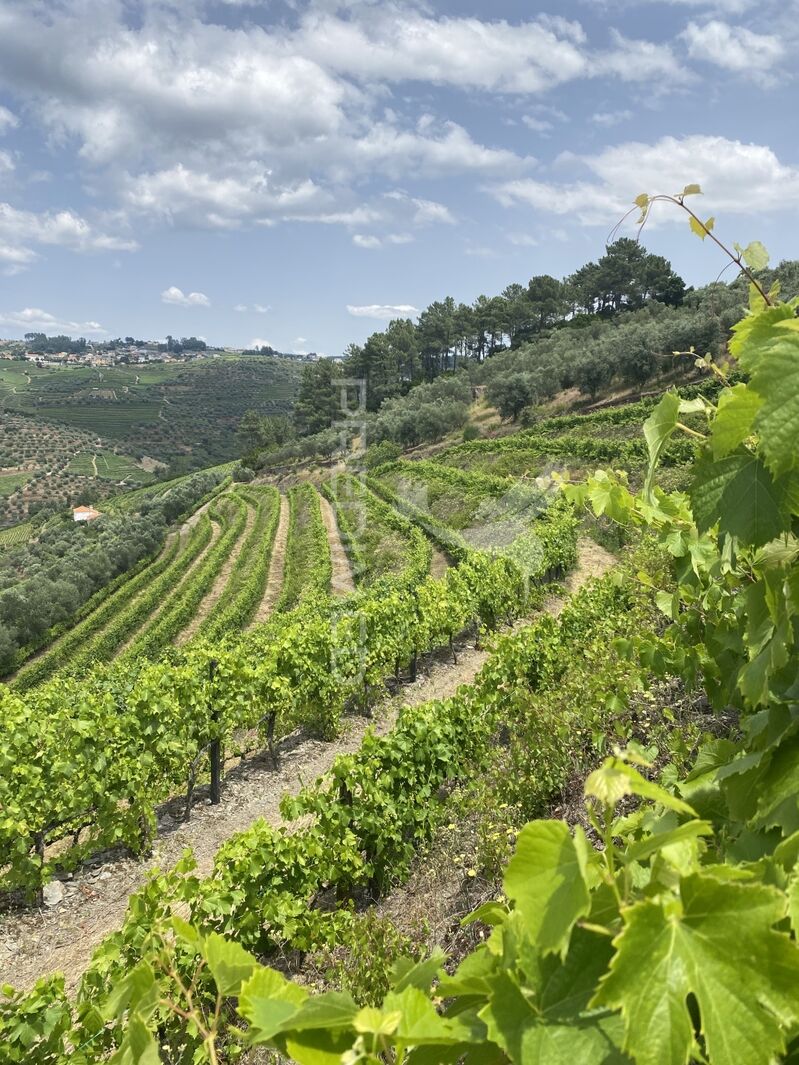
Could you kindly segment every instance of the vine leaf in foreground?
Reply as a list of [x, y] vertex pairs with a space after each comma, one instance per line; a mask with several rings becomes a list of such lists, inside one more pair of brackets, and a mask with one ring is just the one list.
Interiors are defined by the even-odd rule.
[[680, 896], [638, 902], [624, 911], [624, 931], [613, 941], [618, 951], [592, 1005], [622, 1009], [625, 1021], [625, 1048], [640, 1065], [688, 1065], [694, 1045], [694, 1030], [687, 997], [692, 994], [698, 1006], [701, 1030], [709, 1060], [716, 1065], [769, 1065], [784, 1049], [784, 1029], [799, 1020], [799, 952], [794, 941], [771, 927], [786, 915], [786, 898], [780, 891], [762, 884], [729, 882], [698, 874], [681, 881]]
[[571, 931], [576, 921], [590, 911], [590, 899], [586, 876], [590, 855], [590, 848], [581, 829], [577, 828], [573, 837], [564, 821], [539, 821], [527, 825], [519, 834], [516, 852], [506, 870], [504, 881], [505, 891], [523, 917], [527, 933], [542, 953], [557, 952], [565, 956]]
[[739, 538], [743, 543], [759, 547], [774, 539], [784, 531], [786, 523], [783, 507], [783, 493], [764, 464], [750, 452], [742, 450], [713, 463], [706, 454], [699, 459], [690, 493], [692, 509], [699, 530], [705, 532], [718, 523], [720, 534], [728, 533]]

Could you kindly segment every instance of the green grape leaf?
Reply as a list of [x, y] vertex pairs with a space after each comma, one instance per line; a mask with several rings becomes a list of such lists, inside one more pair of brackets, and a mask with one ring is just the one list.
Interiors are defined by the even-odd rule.
[[681, 194], [683, 198], [684, 197], [694, 195], [702, 194], [702, 191], [700, 185], [695, 183], [692, 183], [685, 186]]
[[759, 547], [780, 535], [786, 529], [786, 520], [783, 511], [783, 494], [775, 484], [770, 472], [756, 456], [747, 451], [741, 451], [714, 462], [705, 451], [695, 466], [694, 479], [689, 492], [693, 512], [699, 532], [706, 532], [718, 523], [720, 536], [726, 533], [736, 537], [745, 544]]
[[617, 757], [611, 757], [589, 775], [585, 783], [584, 789], [587, 796], [593, 796], [603, 803], [612, 806], [628, 795], [634, 795], [654, 801], [677, 812], [694, 815], [694, 811], [689, 805], [661, 787], [642, 776], [636, 769]]
[[730, 352], [740, 363], [744, 370], [751, 372], [768, 356], [766, 350], [768, 343], [776, 339], [779, 335], [775, 328], [784, 322], [792, 320], [795, 316], [795, 309], [790, 304], [779, 304], [772, 307], [766, 307], [758, 313], [751, 313], [747, 315], [732, 328], [733, 335], [729, 343]]
[[799, 736], [792, 736], [782, 740], [773, 752], [768, 767], [759, 785], [756, 820], [767, 827], [771, 824], [776, 811], [786, 802], [792, 802], [795, 806], [799, 800]]
[[297, 1011], [285, 1025], [293, 1032], [320, 1029], [329, 1030], [351, 1028], [359, 1008], [349, 993], [332, 991], [318, 994], [305, 1000]]
[[149, 1029], [140, 1015], [134, 1013], [127, 1020], [124, 1040], [119, 1050], [109, 1061], [109, 1065], [163, 1065], [158, 1045], [154, 1035]]
[[600, 470], [588, 481], [587, 495], [596, 516], [606, 515], [612, 520], [622, 524], [626, 524], [633, 509], [633, 498], [628, 489], [605, 471]]
[[110, 995], [103, 1005], [101, 1012], [104, 1019], [109, 1020], [119, 1017], [127, 1010], [136, 1011], [140, 1016], [149, 1017], [157, 1007], [159, 996], [159, 991], [154, 972], [149, 963], [142, 960], [121, 980], [114, 987]]
[[788, 884], [788, 911], [792, 929], [795, 935], [799, 935], [799, 875], [795, 872]]
[[783, 618], [774, 630], [772, 635], [753, 658], [742, 667], [738, 679], [738, 687], [751, 704], [755, 706], [766, 703], [769, 698], [769, 683], [774, 673], [789, 661], [792, 636], [789, 619]]
[[699, 220], [693, 217], [689, 218], [690, 227], [692, 232], [703, 240], [705, 239], [709, 232], [713, 230], [715, 222], [715, 218], [711, 216], [703, 223]]
[[405, 957], [398, 958], [392, 967], [392, 974], [393, 990], [399, 992], [410, 986], [423, 990], [427, 990], [440, 971], [446, 960], [446, 955], [438, 946], [427, 959], [414, 963], [412, 959]]
[[649, 464], [644, 489], [644, 495], [650, 496], [652, 484], [656, 467], [663, 449], [676, 428], [680, 407], [680, 398], [676, 392], [666, 392], [645, 423], [643, 427], [649, 453]]
[[740, 250], [740, 254], [743, 260], [750, 269], [754, 271], [759, 271], [767, 267], [769, 260], [769, 255], [767, 250], [761, 241], [752, 241], [744, 248]]
[[776, 476], [796, 466], [799, 461], [799, 334], [787, 332], [767, 346], [764, 358], [757, 362], [752, 372], [749, 387], [762, 398], [762, 405], [755, 420], [755, 427], [760, 435], [760, 444], [768, 466]]
[[285, 1051], [291, 1062], [295, 1062], [299, 1065], [340, 1065], [345, 1059], [344, 1055], [353, 1047], [354, 1037], [350, 1032], [315, 1031], [292, 1033], [285, 1038]]
[[709, 1061], [716, 1065], [770, 1065], [784, 1049], [784, 1030], [799, 1020], [799, 951], [792, 940], [772, 928], [786, 912], [786, 898], [776, 889], [760, 884], [720, 880], [696, 874], [681, 881], [680, 897], [639, 902], [623, 911], [624, 929], [614, 941], [616, 954], [592, 1004], [621, 1009], [625, 1022], [624, 1047], [639, 1065], [688, 1065], [696, 1039], [687, 996], [694, 995]]
[[540, 951], [566, 953], [571, 931], [576, 921], [590, 911], [590, 900], [586, 874], [590, 850], [580, 827], [572, 837], [567, 825], [560, 821], [538, 821], [526, 825], [519, 834], [515, 853], [505, 871], [504, 884], [505, 894], [512, 900], [524, 919], [526, 930]]
[[712, 424], [712, 431], [710, 443], [714, 458], [718, 460], [726, 456], [740, 446], [752, 433], [755, 418], [763, 402], [760, 396], [746, 385], [741, 383], [720, 393], [717, 412]]
[[463, 1027], [444, 1018], [439, 1014], [430, 998], [420, 989], [408, 986], [400, 993], [392, 992], [388, 994], [383, 1003], [383, 1010], [391, 1015], [394, 1011], [399, 1012], [401, 1018], [394, 1034], [394, 1041], [404, 1045], [423, 1044], [432, 1044], [445, 1045], [461, 1042], [469, 1034]]
[[542, 1003], [538, 1009], [529, 1001], [513, 978], [507, 972], [499, 972], [492, 982], [490, 1003], [478, 1014], [486, 1024], [488, 1039], [503, 1049], [510, 1060], [519, 1065], [628, 1065], [630, 1059], [619, 1048], [624, 1033], [621, 1018], [603, 1011], [583, 1016], [560, 1007], [559, 1003]]
[[238, 944], [216, 933], [211, 933], [203, 942], [203, 954], [220, 993], [224, 996], [237, 995], [242, 983], [250, 978], [258, 966], [256, 959]]
[[649, 194], [643, 193], [637, 196], [633, 202], [637, 206], [643, 210], [648, 206], [649, 202]]
[[308, 996], [307, 991], [270, 968], [258, 968], [242, 986], [239, 998], [239, 1011], [252, 1027], [247, 1037], [251, 1043], [261, 1043], [271, 1041], [296, 1015]]

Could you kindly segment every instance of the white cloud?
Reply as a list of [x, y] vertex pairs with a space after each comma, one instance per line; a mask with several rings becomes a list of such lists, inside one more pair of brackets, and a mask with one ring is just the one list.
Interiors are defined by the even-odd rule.
[[608, 128], [628, 120], [634, 116], [631, 110], [623, 109], [624, 110], [596, 112], [591, 116], [590, 121], [597, 125]]
[[691, 58], [707, 61], [734, 73], [743, 75], [765, 84], [772, 84], [776, 81], [774, 69], [786, 54], [785, 46], [777, 35], [756, 33], [743, 26], [731, 26], [725, 22], [714, 19], [702, 24], [691, 21], [680, 36], [686, 43]]
[[[138, 248], [137, 242], [131, 239], [109, 234], [98, 229], [86, 219], [69, 210], [37, 212], [17, 209], [8, 203], [0, 202], [0, 249], [0, 259], [9, 260], [12, 256], [18, 273], [22, 264], [31, 264], [39, 257], [31, 245], [57, 246], [84, 253], [108, 251], [132, 251]], [[2, 166], [3, 153], [0, 153], [0, 170]]]
[[593, 76], [614, 76], [625, 82], [641, 82], [652, 83], [653, 91], [663, 92], [692, 80], [692, 75], [682, 66], [669, 45], [638, 39], [629, 39], [615, 29], [610, 32], [614, 43], [613, 49], [594, 57], [591, 69]]
[[255, 303], [252, 308], [255, 313], [262, 314], [266, 314], [271, 310], [271, 306]]
[[179, 288], [175, 286], [171, 286], [161, 292], [161, 299], [163, 303], [187, 307], [195, 307], [199, 306], [206, 307], [210, 307], [210, 300], [205, 294], [198, 292], [185, 293]]
[[355, 234], [352, 239], [354, 244], [358, 247], [371, 250], [380, 248], [382, 246], [382, 242], [379, 237], [373, 235]]
[[383, 305], [374, 304], [370, 305], [347, 305], [347, 312], [353, 316], [384, 320], [413, 317], [419, 314], [419, 310], [411, 305]]
[[296, 40], [300, 50], [326, 69], [370, 82], [417, 81], [503, 93], [534, 93], [546, 91], [560, 83], [584, 75], [589, 64], [582, 49], [585, 37], [579, 25], [562, 19], [542, 19], [514, 24], [503, 20], [489, 21], [476, 18], [448, 17], [433, 18], [387, 6], [370, 8], [364, 19], [345, 19], [332, 15], [307, 18]]
[[272, 348], [273, 350], [277, 350], [271, 341], [258, 337], [257, 337], [252, 339], [248, 345], [248, 349], [253, 349], [265, 347]]
[[17, 116], [6, 107], [0, 104], [0, 135], [2, 135], [10, 130], [18, 127], [19, 123]]
[[[598, 77], [672, 85], [686, 76], [668, 46], [616, 37], [608, 50], [593, 48], [580, 24], [554, 15], [518, 21], [436, 15], [416, 4], [314, 2], [290, 20], [263, 26], [248, 15], [232, 27], [211, 19], [213, 3], [152, 0], [138, 6], [134, 21], [124, 0], [76, 0], [62, 4], [3, 4], [0, 20], [0, 79], [12, 87], [25, 108], [26, 120], [43, 124], [52, 143], [76, 145], [82, 166], [91, 172], [92, 192], [112, 196], [132, 219], [142, 214], [165, 224], [225, 228], [290, 221], [343, 225], [367, 236], [376, 227], [381, 240], [420, 225], [453, 221], [450, 208], [406, 200], [402, 219], [389, 211], [376, 193], [364, 201], [361, 191], [377, 176], [398, 180], [470, 174], [518, 178], [535, 164], [503, 146], [482, 143], [463, 125], [427, 114], [415, 122], [412, 108], [386, 106], [394, 86], [420, 85], [529, 97], [567, 82]], [[541, 131], [561, 114], [554, 107], [538, 115], [534, 105], [525, 103], [528, 125]], [[249, 1], [236, 0], [231, 6], [247, 8]]]
[[762, 0], [639, 0], [642, 4], [667, 3], [676, 6], [685, 6], [699, 8], [705, 8], [724, 13], [739, 14], [755, 6], [762, 4]]
[[296, 345], [303, 345], [307, 343], [307, 338], [299, 336], [294, 339], [293, 343]]
[[45, 332], [51, 334], [86, 335], [100, 335], [108, 332], [96, 321], [78, 322], [67, 320], [54, 315], [40, 308], [26, 308], [20, 311], [0, 313], [0, 326], [8, 327], [19, 332]]
[[83, 252], [115, 250], [133, 251], [138, 247], [136, 241], [99, 232], [84, 218], [69, 210], [39, 213], [17, 209], [6, 203], [0, 203], [0, 237], [20, 242], [30, 242], [60, 246]]
[[508, 235], [508, 239], [511, 244], [521, 247], [531, 247], [538, 246], [540, 242], [537, 238], [529, 234], [513, 232]]
[[234, 311], [241, 313], [248, 311], [248, 305], [240, 303], [234, 306]]
[[[769, 147], [708, 135], [694, 135], [681, 138], [665, 137], [653, 144], [630, 142], [606, 149], [594, 156], [568, 157], [592, 173], [594, 179], [562, 184], [529, 180], [509, 181], [493, 187], [492, 193], [504, 205], [524, 204], [541, 211], [574, 216], [583, 224], [606, 224], [622, 217], [638, 193], [678, 192], [688, 182], [699, 182], [705, 194], [709, 212], [738, 213], [799, 210], [799, 168], [783, 164]], [[655, 217], [662, 220], [682, 220], [679, 212], [660, 211]]]
[[553, 129], [553, 123], [548, 120], [531, 115], [522, 115], [522, 121], [524, 125], [528, 127], [531, 131], [545, 134]]
[[30, 264], [36, 257], [35, 253], [30, 249], [16, 245], [4, 244], [0, 243], [0, 260], [17, 264]]

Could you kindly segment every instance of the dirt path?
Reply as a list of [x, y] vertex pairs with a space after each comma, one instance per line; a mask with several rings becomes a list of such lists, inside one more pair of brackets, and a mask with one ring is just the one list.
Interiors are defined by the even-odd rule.
[[97, 456], [95, 452], [92, 456], [92, 464], [94, 476], [96, 478], [100, 477], [99, 476], [97, 465]]
[[289, 510], [288, 501], [285, 495], [281, 494], [280, 499], [280, 514], [271, 556], [270, 564], [265, 593], [251, 623], [253, 625], [265, 622], [274, 609], [283, 587], [284, 574], [289, 522]]
[[331, 556], [332, 568], [331, 591], [334, 596], [343, 596], [356, 591], [351, 568], [342, 543], [333, 507], [327, 499], [319, 494], [322, 516], [327, 532]]
[[203, 514], [207, 512], [214, 500], [209, 500], [194, 512], [180, 527], [180, 535], [185, 538], [197, 524], [201, 518]]
[[434, 546], [432, 549], [430, 568], [429, 572], [432, 577], [437, 578], [443, 577], [450, 565], [446, 555], [439, 549]]
[[252, 530], [256, 516], [255, 508], [247, 503], [247, 516], [245, 526], [239, 538], [224, 563], [211, 589], [203, 599], [190, 623], [175, 639], [176, 645], [181, 645], [195, 635], [202, 624], [219, 601], [226, 589], [233, 568], [237, 561]]
[[[423, 659], [416, 682], [404, 686], [396, 697], [385, 700], [371, 721], [358, 717], [346, 718], [343, 733], [331, 744], [293, 734], [283, 741], [279, 769], [275, 771], [268, 758], [256, 757], [235, 768], [224, 779], [221, 805], [214, 807], [201, 800], [188, 823], [177, 820], [181, 815], [180, 802], [169, 803], [159, 815], [158, 834], [151, 859], [99, 859], [62, 883], [63, 899], [56, 906], [0, 918], [0, 983], [6, 981], [21, 989], [29, 989], [38, 978], [54, 971], [64, 972], [68, 988], [73, 990], [100, 941], [123, 922], [130, 895], [141, 887], [153, 868], [169, 869], [180, 857], [186, 847], [192, 847], [202, 876], [210, 872], [216, 851], [231, 836], [247, 828], [259, 816], [274, 824], [280, 824], [279, 802], [284, 792], [293, 792], [327, 772], [338, 755], [357, 751], [369, 724], [382, 734], [391, 729], [400, 706], [448, 698], [463, 684], [472, 682], [490, 654], [485, 648], [475, 649], [471, 640], [456, 643], [458, 662], [454, 665], [447, 650]], [[600, 575], [615, 562], [612, 556], [588, 540], [580, 543], [578, 565], [565, 583], [572, 594], [591, 577]], [[544, 609], [557, 613], [562, 609], [564, 599], [551, 597]], [[531, 619], [517, 621], [513, 629], [523, 628]]]

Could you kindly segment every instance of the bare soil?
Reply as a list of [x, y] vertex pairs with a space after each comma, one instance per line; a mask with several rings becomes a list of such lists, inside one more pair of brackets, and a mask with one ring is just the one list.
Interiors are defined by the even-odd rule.
[[327, 499], [320, 494], [321, 513], [327, 532], [330, 549], [332, 568], [331, 591], [334, 596], [342, 596], [350, 594], [356, 590], [350, 565], [342, 543], [333, 507]]
[[280, 513], [273, 546], [265, 593], [251, 624], [253, 625], [265, 622], [274, 609], [281, 592], [283, 585], [289, 522], [289, 508], [286, 496], [281, 493], [280, 500]]
[[[144, 859], [111, 855], [99, 856], [62, 882], [64, 898], [56, 907], [7, 914], [0, 918], [0, 980], [25, 991], [39, 978], [55, 971], [64, 972], [67, 987], [73, 990], [102, 939], [123, 923], [130, 895], [145, 883], [151, 870], [171, 868], [189, 846], [194, 852], [201, 875], [212, 869], [214, 855], [225, 841], [261, 816], [274, 825], [282, 822], [278, 806], [283, 793], [296, 791], [328, 771], [337, 755], [357, 751], [368, 726], [383, 734], [392, 727], [400, 707], [448, 698], [462, 685], [472, 682], [491, 652], [486, 647], [476, 649], [469, 638], [455, 644], [456, 663], [447, 649], [421, 659], [416, 681], [403, 686], [398, 693], [378, 706], [371, 721], [358, 717], [346, 718], [341, 736], [329, 743], [294, 733], [281, 742], [279, 769], [275, 769], [268, 755], [260, 755], [244, 761], [225, 776], [221, 805], [211, 806], [199, 791], [189, 822], [182, 822], [183, 802], [178, 798], [164, 805], [159, 812], [158, 831], [152, 855]], [[598, 576], [614, 563], [614, 557], [591, 541], [580, 541], [578, 564], [565, 583], [570, 594], [592, 577]], [[558, 614], [565, 600], [553, 597], [545, 604], [544, 610]], [[516, 622], [514, 630], [529, 625], [530, 619]], [[444, 911], [452, 904], [442, 899]]]

